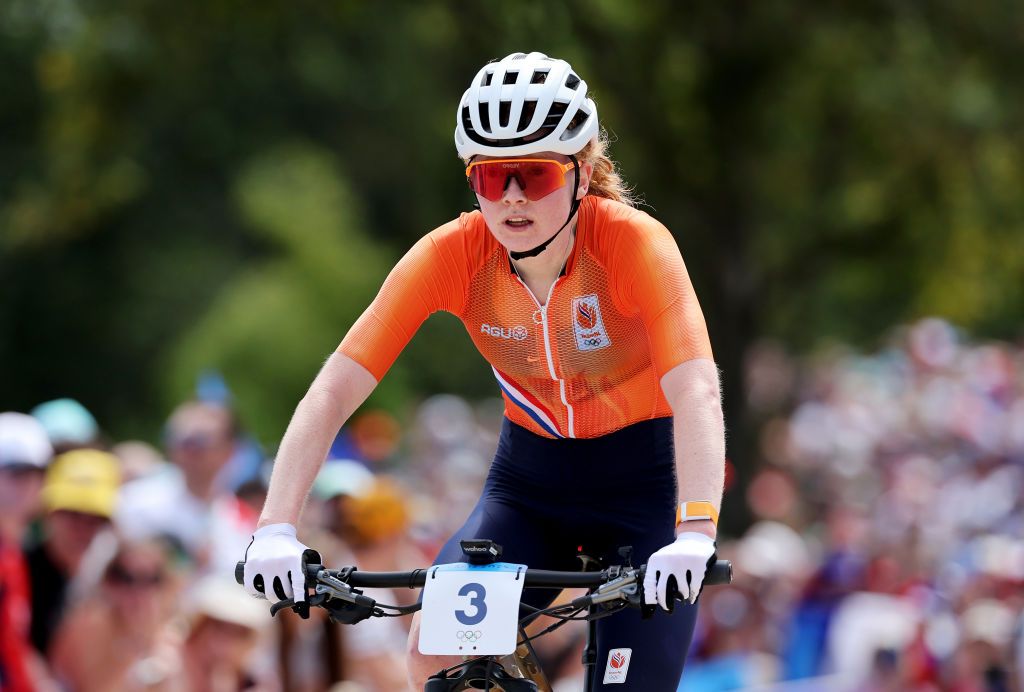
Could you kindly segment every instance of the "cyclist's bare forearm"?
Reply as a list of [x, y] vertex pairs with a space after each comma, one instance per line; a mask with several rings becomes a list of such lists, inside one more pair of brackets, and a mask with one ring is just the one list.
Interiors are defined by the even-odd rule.
[[[707, 501], [712, 503], [716, 510], [720, 510], [724, 481], [725, 455], [725, 436], [720, 387], [717, 367], [712, 360], [700, 358], [684, 362], [664, 375], [661, 381], [663, 390], [673, 410], [674, 422], [674, 436], [679, 501]], [[695, 531], [716, 537], [716, 529], [712, 521], [690, 521], [683, 524], [678, 530]]]
[[259, 527], [276, 523], [297, 524], [304, 503], [315, 478], [339, 429], [375, 388], [377, 381], [366, 369], [345, 355], [335, 351], [329, 358], [296, 408], [280, 446], [275, 462], [267, 498], [259, 523]]

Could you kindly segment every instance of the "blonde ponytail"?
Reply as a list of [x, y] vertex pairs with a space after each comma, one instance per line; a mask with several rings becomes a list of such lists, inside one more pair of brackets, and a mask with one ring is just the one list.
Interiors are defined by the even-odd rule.
[[609, 139], [606, 132], [602, 129], [598, 136], [592, 139], [576, 156], [581, 163], [589, 163], [593, 165], [593, 172], [588, 190], [588, 194], [613, 200], [632, 206], [636, 203], [632, 190], [625, 182], [619, 172], [616, 164], [607, 154]]

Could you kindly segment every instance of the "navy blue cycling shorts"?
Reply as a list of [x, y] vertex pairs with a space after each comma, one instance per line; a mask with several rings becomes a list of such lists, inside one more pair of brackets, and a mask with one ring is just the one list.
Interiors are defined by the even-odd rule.
[[[578, 547], [586, 554], [603, 560], [605, 565], [622, 564], [617, 550], [623, 546], [633, 546], [632, 564], [644, 564], [652, 553], [673, 541], [677, 496], [671, 417], [640, 422], [599, 438], [549, 440], [505, 419], [494, 459], [480, 499], [463, 526], [445, 543], [434, 564], [465, 561], [458, 541], [465, 538], [487, 538], [503, 546], [502, 561], [548, 570], [579, 570]], [[594, 690], [676, 691], [695, 624], [697, 606], [677, 606], [671, 615], [659, 609], [651, 618], [642, 619], [639, 610], [628, 609], [597, 622], [597, 660]], [[536, 607], [547, 607], [558, 593], [549, 589], [525, 589], [524, 601]], [[626, 667], [625, 681], [604, 685], [606, 671], [620, 672]]]

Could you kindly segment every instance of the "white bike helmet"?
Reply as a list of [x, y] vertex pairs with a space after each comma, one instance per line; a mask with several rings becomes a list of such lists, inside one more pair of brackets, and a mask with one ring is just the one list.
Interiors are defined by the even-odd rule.
[[578, 153], [598, 132], [597, 110], [593, 101], [587, 97], [587, 84], [574, 73], [567, 61], [550, 58], [538, 52], [512, 54], [498, 61], [487, 64], [479, 71], [462, 97], [458, 110], [455, 139], [458, 155], [465, 160], [477, 155], [516, 156], [546, 151], [569, 155]]

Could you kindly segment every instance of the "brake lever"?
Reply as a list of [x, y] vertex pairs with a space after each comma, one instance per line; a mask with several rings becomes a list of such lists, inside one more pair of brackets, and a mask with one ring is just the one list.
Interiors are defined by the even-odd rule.
[[304, 619], [308, 619], [311, 608], [323, 606], [330, 599], [325, 595], [317, 594], [308, 597], [305, 601], [297, 603], [291, 598], [279, 601], [271, 605], [270, 609], [271, 617], [284, 610], [290, 609]]
[[357, 597], [362, 595], [348, 584], [332, 576], [325, 570], [317, 574], [317, 582], [315, 588], [316, 594], [323, 594], [330, 598], [336, 599], [352, 603], [357, 603]]
[[590, 595], [590, 602], [594, 604], [604, 603], [609, 601], [622, 600], [628, 601], [631, 597], [636, 595], [639, 591], [637, 584], [637, 576], [634, 570], [627, 570], [620, 576], [602, 585]]
[[287, 598], [273, 603], [270, 607], [271, 616], [275, 616], [280, 612], [284, 610], [291, 610], [297, 613], [302, 619], [309, 619], [309, 609], [311, 604], [307, 601], [304, 601], [296, 603], [293, 598]]

